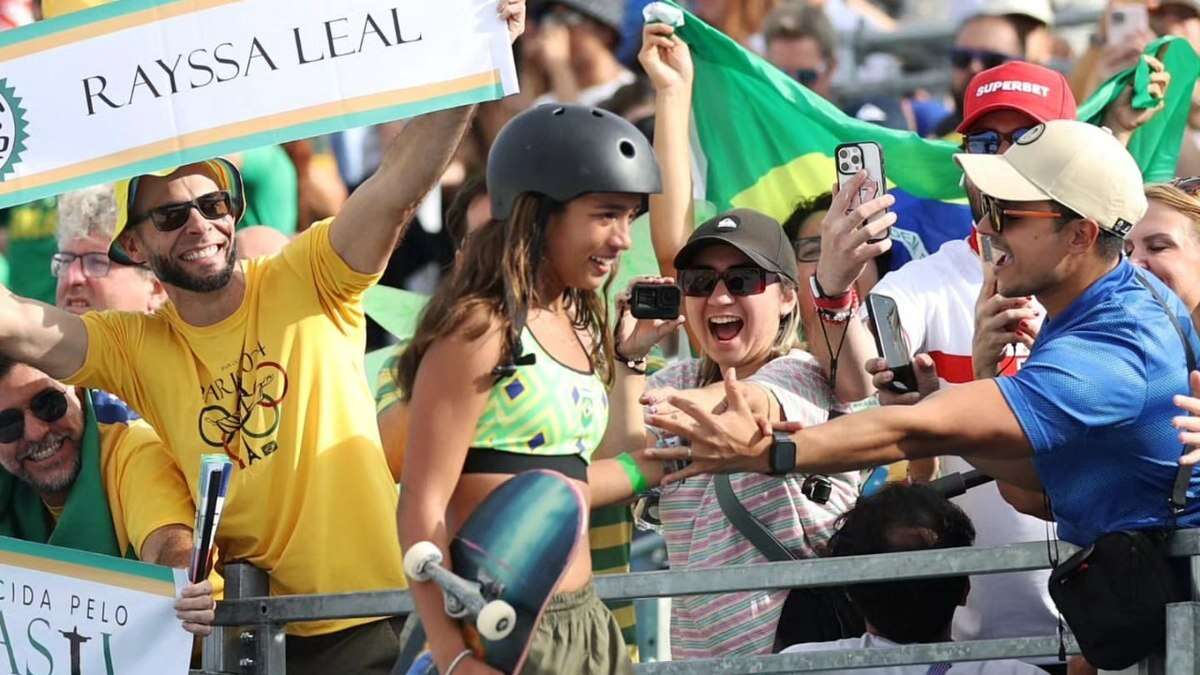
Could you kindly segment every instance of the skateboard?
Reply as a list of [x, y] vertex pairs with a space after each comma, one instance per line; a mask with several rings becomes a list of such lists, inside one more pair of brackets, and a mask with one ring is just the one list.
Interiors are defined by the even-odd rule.
[[[414, 581], [436, 583], [442, 590], [447, 614], [462, 623], [464, 640], [480, 660], [505, 673], [516, 673], [523, 667], [535, 627], [566, 570], [585, 529], [585, 501], [578, 487], [560, 474], [542, 469], [518, 474], [497, 488], [478, 506], [450, 543], [451, 568], [445, 568], [441, 551], [431, 542], [418, 542], [404, 554], [405, 573]], [[411, 675], [422, 675], [435, 672], [431, 659], [422, 657], [407, 672]]]

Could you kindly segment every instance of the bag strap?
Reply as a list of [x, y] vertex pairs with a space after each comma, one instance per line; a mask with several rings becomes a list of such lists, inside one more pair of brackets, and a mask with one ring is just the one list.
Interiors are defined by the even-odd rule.
[[[1186, 356], [1188, 378], [1192, 371], [1196, 370], [1196, 361], [1194, 352], [1178, 319], [1170, 310], [1162, 296], [1148, 281], [1140, 270], [1135, 270], [1135, 275], [1141, 285], [1147, 289], [1166, 314], [1181, 340]], [[1193, 467], [1180, 464], [1175, 479], [1170, 498], [1170, 505], [1172, 509], [1172, 517], [1183, 511], [1187, 501], [1187, 490], [1189, 486]], [[1184, 445], [1182, 455], [1187, 453], [1187, 446]]]
[[771, 562], [779, 562], [797, 560], [796, 556], [760, 521], [749, 512], [734, 493], [729, 476], [725, 474], [718, 474], [713, 477], [716, 496], [723, 513], [739, 532], [757, 548], [759, 552]]

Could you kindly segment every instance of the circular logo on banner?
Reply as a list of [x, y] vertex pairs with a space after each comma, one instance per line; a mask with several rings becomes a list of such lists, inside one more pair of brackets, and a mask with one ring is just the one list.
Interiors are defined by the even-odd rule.
[[0, 80], [0, 182], [4, 181], [21, 161], [21, 155], [26, 149], [25, 143], [28, 138], [25, 116], [26, 110], [21, 107], [22, 100], [5, 78]]
[[1040, 124], [1026, 131], [1016, 142], [1019, 145], [1028, 145], [1037, 141], [1043, 134], [1045, 130], [1045, 124]]

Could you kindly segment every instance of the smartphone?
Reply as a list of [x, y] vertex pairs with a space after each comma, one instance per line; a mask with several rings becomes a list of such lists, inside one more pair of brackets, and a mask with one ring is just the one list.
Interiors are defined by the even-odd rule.
[[995, 260], [995, 255], [991, 237], [989, 235], [977, 234], [979, 238], [980, 250], [981, 257], [984, 261], [990, 264], [994, 264]]
[[903, 394], [918, 391], [909, 348], [900, 321], [897, 304], [893, 298], [885, 295], [872, 293], [867, 295], [867, 308], [871, 326], [879, 353], [885, 360], [894, 377], [888, 388], [895, 393]]
[[680, 288], [675, 285], [639, 283], [634, 285], [631, 292], [630, 305], [632, 317], [639, 319], [652, 319], [673, 320], [679, 316], [682, 297]]
[[[852, 198], [849, 208], [853, 209], [866, 202], [886, 192], [886, 180], [882, 147], [875, 141], [866, 141], [840, 144], [835, 149], [835, 162], [839, 189], [843, 188], [860, 171], [865, 170], [868, 178], [859, 189], [859, 193]], [[869, 240], [873, 243], [887, 239], [890, 235], [890, 229], [875, 239]], [[882, 217], [887, 211], [882, 211], [875, 218]]]
[[1108, 18], [1107, 33], [1107, 42], [1111, 45], [1119, 45], [1126, 44], [1135, 34], [1149, 29], [1148, 7], [1144, 4], [1118, 4], [1111, 7]]

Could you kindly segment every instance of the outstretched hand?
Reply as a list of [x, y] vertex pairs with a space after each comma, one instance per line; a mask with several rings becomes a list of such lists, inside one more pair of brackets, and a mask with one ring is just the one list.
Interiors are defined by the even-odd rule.
[[637, 284], [648, 284], [669, 286], [675, 283], [672, 278], [664, 277], [640, 276], [633, 279], [628, 288], [617, 296], [615, 301], [618, 319], [614, 341], [615, 350], [623, 357], [637, 360], [645, 357], [655, 345], [679, 328], [685, 322], [682, 316], [667, 320], [653, 319], [636, 319], [631, 315], [630, 302], [633, 286]]
[[763, 417], [753, 413], [743, 384], [737, 381], [734, 369], [730, 368], [723, 372], [727, 407], [722, 413], [714, 413], [691, 401], [674, 395], [667, 400], [683, 415], [649, 415], [648, 423], [689, 441], [691, 445], [647, 449], [647, 456], [663, 460], [685, 460], [691, 462], [682, 469], [663, 478], [663, 483], [676, 482], [702, 473], [768, 472], [769, 468], [767, 453], [772, 439], [770, 423]]
[[1145, 59], [1150, 68], [1150, 80], [1147, 91], [1158, 103], [1155, 107], [1141, 110], [1132, 107], [1133, 86], [1132, 82], [1121, 94], [1117, 100], [1109, 109], [1104, 118], [1103, 125], [1109, 127], [1115, 135], [1127, 141], [1127, 136], [1152, 119], [1165, 105], [1165, 95], [1171, 80], [1171, 75], [1160, 60], [1148, 55], [1143, 55], [1139, 58]]
[[839, 295], [849, 290], [863, 272], [867, 264], [891, 248], [892, 242], [886, 235], [889, 228], [897, 222], [897, 215], [892, 211], [871, 222], [867, 222], [895, 203], [895, 197], [886, 193], [858, 204], [861, 191], [868, 180], [867, 172], [859, 172], [841, 190], [834, 184], [832, 203], [822, 222], [821, 251], [816, 271], [817, 282], [826, 294]]

